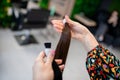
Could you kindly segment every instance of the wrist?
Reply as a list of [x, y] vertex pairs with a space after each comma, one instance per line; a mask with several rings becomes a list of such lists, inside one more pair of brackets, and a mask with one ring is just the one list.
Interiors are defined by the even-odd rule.
[[87, 52], [89, 52], [90, 51], [98, 45], [99, 45], [99, 44], [95, 38], [92, 34], [93, 33], [88, 32], [82, 39], [82, 41], [81, 41]]

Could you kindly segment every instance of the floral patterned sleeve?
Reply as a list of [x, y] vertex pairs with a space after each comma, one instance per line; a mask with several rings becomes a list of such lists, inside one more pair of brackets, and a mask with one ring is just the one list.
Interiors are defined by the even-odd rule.
[[100, 45], [98, 45], [98, 46], [89, 52], [86, 60], [86, 67], [88, 72], [90, 76], [90, 80], [120, 80], [120, 61], [108, 50], [104, 48]]

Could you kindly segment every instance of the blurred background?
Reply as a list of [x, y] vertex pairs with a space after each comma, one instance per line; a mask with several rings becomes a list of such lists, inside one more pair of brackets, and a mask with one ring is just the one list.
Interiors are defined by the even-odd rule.
[[[54, 19], [63, 19], [65, 15], [69, 15], [71, 19], [77, 21], [82, 24], [86, 26], [92, 33], [98, 41], [102, 45], [107, 48], [113, 53], [120, 59], [120, 4], [119, 6], [120, 0], [0, 0], [0, 80], [32, 80], [32, 66], [34, 62], [35, 58], [36, 58], [40, 51], [44, 50], [44, 42], [51, 42], [52, 44], [52, 48], [55, 49], [57, 44], [59, 40], [60, 34], [59, 34], [54, 30], [50, 21]], [[89, 80], [89, 76], [86, 69], [85, 62], [87, 55], [87, 53], [84, 48], [79, 41], [72, 39], [70, 48], [65, 69], [63, 74], [64, 80], [79, 80], [84, 79]]]

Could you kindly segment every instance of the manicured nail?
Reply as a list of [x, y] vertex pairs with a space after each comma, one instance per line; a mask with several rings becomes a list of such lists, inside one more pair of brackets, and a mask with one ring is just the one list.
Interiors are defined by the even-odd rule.
[[52, 50], [50, 51], [53, 56], [55, 55], [55, 50]]

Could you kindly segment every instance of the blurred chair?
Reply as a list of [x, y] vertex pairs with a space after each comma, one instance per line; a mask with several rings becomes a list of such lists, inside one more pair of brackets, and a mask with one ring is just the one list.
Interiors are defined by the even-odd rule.
[[33, 29], [42, 28], [46, 28], [47, 23], [48, 23], [50, 12], [49, 10], [41, 9], [33, 9], [29, 10], [26, 17], [21, 20], [23, 21], [21, 27], [22, 25], [22, 29], [26, 29], [27, 31], [26, 30], [24, 34], [15, 36], [20, 45], [24, 45], [32, 43], [37, 43], [37, 42], [33, 36], [31, 35], [30, 30]]

